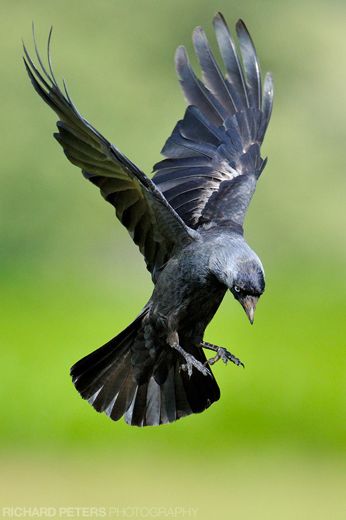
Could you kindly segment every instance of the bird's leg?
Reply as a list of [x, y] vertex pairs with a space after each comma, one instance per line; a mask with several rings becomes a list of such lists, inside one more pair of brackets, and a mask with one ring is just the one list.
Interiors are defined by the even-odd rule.
[[186, 362], [185, 364], [181, 365], [181, 369], [187, 371], [190, 378], [194, 367], [204, 375], [206, 376], [211, 374], [208, 368], [204, 364], [199, 361], [192, 355], [186, 352], [179, 344], [179, 337], [177, 332], [171, 332], [167, 337], [167, 342], [170, 346], [176, 350], [182, 355]]
[[222, 347], [219, 347], [210, 343], [206, 342], [203, 342], [199, 345], [203, 348], [205, 348], [213, 351], [217, 353], [216, 354], [215, 356], [207, 360], [207, 364], [212, 365], [218, 361], [220, 358], [226, 365], [229, 360], [238, 366], [243, 366], [244, 368], [244, 364], [236, 357], [226, 349]]

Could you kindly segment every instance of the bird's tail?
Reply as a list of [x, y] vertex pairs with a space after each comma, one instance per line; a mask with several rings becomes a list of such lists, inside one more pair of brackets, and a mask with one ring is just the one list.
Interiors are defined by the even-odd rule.
[[[105, 412], [112, 420], [118, 420], [123, 416], [128, 424], [140, 426], [157, 425], [172, 422], [189, 414], [201, 412], [207, 408], [215, 401], [219, 399], [220, 393], [218, 386], [212, 374], [206, 376], [194, 369], [191, 377], [180, 367], [185, 361], [179, 353], [168, 347], [153, 355], [144, 345], [144, 331], [142, 322], [148, 310], [144, 310], [126, 329], [103, 346], [77, 362], [71, 369], [72, 380], [78, 392], [99, 412]], [[202, 349], [195, 347], [190, 353], [203, 363], [206, 359]]]

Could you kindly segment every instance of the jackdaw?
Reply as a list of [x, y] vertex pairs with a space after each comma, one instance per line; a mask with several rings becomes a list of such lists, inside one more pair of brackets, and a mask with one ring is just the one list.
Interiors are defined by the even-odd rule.
[[[203, 28], [197, 27], [193, 33], [193, 44], [202, 72], [201, 80], [195, 75], [184, 47], [177, 48], [175, 60], [179, 81], [188, 104], [183, 119], [179, 121], [162, 149], [164, 159], [154, 166], [155, 175], [150, 179], [82, 116], [71, 99], [64, 83], [63, 89], [58, 85], [51, 66], [50, 51], [51, 31], [48, 40], [46, 66], [39, 55], [34, 35], [36, 65], [24, 46], [24, 62], [33, 87], [39, 95], [58, 115], [56, 138], [70, 161], [81, 169], [84, 177], [100, 188], [101, 195], [115, 207], [116, 216], [126, 228], [143, 255], [154, 284], [152, 296], [135, 320], [123, 331], [103, 346], [77, 362], [71, 369], [72, 380], [79, 393], [99, 412], [105, 412], [113, 421], [123, 417], [129, 425], [145, 426], [169, 423], [193, 413], [201, 412], [220, 398], [220, 390], [209, 366], [220, 359], [242, 365], [241, 361], [227, 350], [204, 341], [204, 332], [228, 289], [241, 305], [252, 324], [256, 304], [265, 287], [263, 264], [243, 238], [243, 223], [245, 214], [267, 160], [260, 156], [260, 149], [271, 115], [273, 96], [272, 76], [268, 73], [263, 82], [254, 45], [245, 25], [240, 19], [236, 25], [237, 47], [222, 15], [218, 12], [212, 21], [225, 73], [221, 69], [211, 50]], [[213, 358], [207, 359], [203, 349], [214, 351]]]

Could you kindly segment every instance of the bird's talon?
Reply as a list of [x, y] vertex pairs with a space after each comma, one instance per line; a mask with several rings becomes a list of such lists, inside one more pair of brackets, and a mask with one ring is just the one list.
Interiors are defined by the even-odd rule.
[[186, 364], [182, 364], [180, 367], [181, 370], [183, 371], [187, 371], [189, 377], [191, 377], [192, 373], [192, 365], [187, 363]]
[[244, 367], [244, 364], [242, 363], [240, 359], [239, 359], [231, 353], [226, 349], [221, 347], [218, 347], [217, 353], [222, 361], [226, 364], [230, 361], [234, 363], [235, 365], [240, 366], [240, 365]]
[[210, 365], [210, 366], [216, 363], [220, 358], [219, 354], [216, 354], [215, 356], [209, 359], [205, 362], [206, 365]]
[[181, 370], [186, 371], [187, 371], [189, 377], [191, 377], [193, 372], [193, 367], [204, 375], [207, 376], [207, 375], [211, 375], [210, 371], [204, 364], [200, 362], [193, 356], [189, 354], [186, 354], [185, 358], [186, 362], [180, 366]]
[[216, 352], [216, 355], [212, 358], [208, 359], [205, 364], [213, 365], [214, 364], [220, 359], [226, 364], [230, 361], [236, 365], [239, 366], [245, 367], [245, 366], [241, 361], [240, 359], [239, 359], [231, 353], [225, 348], [221, 347], [218, 347], [209, 343], [206, 342], [203, 344], [204, 348], [207, 348]]

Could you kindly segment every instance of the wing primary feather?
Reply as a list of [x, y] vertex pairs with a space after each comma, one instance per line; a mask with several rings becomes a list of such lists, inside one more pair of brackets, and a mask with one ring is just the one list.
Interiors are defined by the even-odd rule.
[[[42, 70], [49, 82], [51, 82], [51, 78], [48, 73], [44, 65], [38, 50], [38, 48], [36, 40], [35, 27], [34, 22], [32, 22], [32, 33], [35, 51], [36, 56], [40, 66]], [[28, 53], [26, 52], [27, 57], [28, 57]]]
[[270, 120], [272, 109], [274, 90], [272, 75], [271, 73], [267, 73], [265, 77], [263, 91], [263, 97], [262, 110], [265, 118], [266, 126], [268, 125]]
[[186, 97], [190, 104], [195, 105], [211, 119], [217, 126], [221, 124], [223, 119], [225, 116], [225, 112], [214, 97], [196, 76], [191, 67], [190, 62], [185, 47], [181, 46], [177, 49], [175, 58], [177, 74]]
[[38, 83], [29, 67], [31, 67], [42, 84], [49, 90], [50, 86], [40, 73], [32, 61], [32, 60], [28, 52], [24, 43], [23, 41], [23, 49], [25, 56], [23, 58], [26, 68], [27, 71], [32, 82], [33, 79]]
[[[234, 97], [237, 92], [238, 101], [238, 109], [242, 106], [250, 107], [246, 83], [240, 61], [228, 26], [222, 14], [218, 13], [214, 18], [213, 23], [217, 41], [221, 56], [226, 67], [227, 73], [227, 79], [233, 88], [232, 90]], [[239, 100], [243, 98], [241, 102]]]
[[240, 19], [236, 24], [236, 29], [239, 41], [240, 50], [244, 67], [248, 89], [248, 93], [252, 99], [251, 100], [250, 105], [260, 109], [262, 96], [261, 87], [261, 81], [260, 68], [254, 44], [244, 22]]
[[53, 26], [51, 26], [48, 37], [47, 48], [47, 59], [49, 68], [51, 75], [52, 81], [53, 79], [53, 84], [59, 89], [58, 84], [54, 75], [53, 69], [52, 66], [51, 55], [50, 51], [51, 41], [52, 36]]
[[68, 91], [66, 82], [64, 78], [62, 80], [64, 88], [64, 91], [67, 98], [72, 108], [73, 106], [74, 108], [74, 105], [71, 99]]
[[234, 113], [236, 110], [236, 105], [229, 90], [226, 85], [225, 80], [213, 55], [204, 31], [201, 27], [197, 27], [193, 33], [193, 40], [195, 51], [199, 61], [203, 74], [203, 78], [207, 86], [219, 100], [226, 110], [230, 111], [230, 113]]

